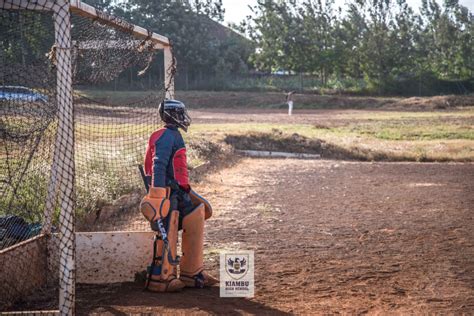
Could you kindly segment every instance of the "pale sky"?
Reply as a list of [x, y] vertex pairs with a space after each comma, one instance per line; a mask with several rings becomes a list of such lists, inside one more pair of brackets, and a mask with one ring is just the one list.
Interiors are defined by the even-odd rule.
[[[247, 5], [252, 5], [256, 4], [257, 0], [223, 0], [223, 5], [225, 9], [224, 23], [227, 24], [230, 22], [238, 23], [242, 20], [246, 18], [247, 15], [252, 14]], [[460, 4], [469, 8], [472, 13], [474, 10], [474, 0], [459, 0]], [[407, 0], [408, 4], [417, 10], [421, 5], [421, 0]], [[344, 7], [345, 0], [336, 0], [336, 8], [339, 6]], [[442, 4], [442, 0], [438, 0], [437, 2]]]

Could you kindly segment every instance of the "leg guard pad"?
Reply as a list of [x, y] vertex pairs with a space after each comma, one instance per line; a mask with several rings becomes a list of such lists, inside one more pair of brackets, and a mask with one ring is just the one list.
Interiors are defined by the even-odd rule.
[[157, 240], [156, 251], [156, 257], [152, 259], [154, 260], [153, 263], [148, 272], [147, 288], [152, 291], [162, 292], [169, 291], [175, 291], [180, 289], [185, 286], [181, 281], [176, 278], [176, 268], [177, 252], [178, 230], [178, 225], [179, 211], [175, 210], [170, 212], [167, 227], [167, 243], [165, 243], [162, 236], [162, 240]]
[[180, 269], [181, 275], [191, 277], [203, 271], [203, 255], [204, 233], [204, 205], [201, 204], [190, 213], [183, 218], [182, 229], [183, 227], [182, 240], [182, 255], [180, 265]]
[[194, 206], [196, 207], [203, 203], [204, 207], [205, 217], [206, 220], [212, 216], [212, 207], [208, 201], [197, 193], [195, 191], [191, 190], [189, 193], [189, 195]]
[[157, 220], [166, 218], [168, 216], [170, 208], [170, 203], [169, 199], [170, 195], [170, 188], [168, 187], [164, 188], [152, 187], [147, 195], [145, 195], [140, 204], [140, 210], [146, 219], [152, 223], [156, 222]]
[[177, 253], [178, 231], [178, 227], [179, 211], [173, 210], [170, 215], [167, 232], [168, 234], [167, 238], [168, 240], [168, 247], [162, 242], [164, 248], [162, 252], [162, 263], [161, 276], [162, 280], [167, 280], [168, 276], [172, 274], [177, 264], [171, 261], [177, 260]]

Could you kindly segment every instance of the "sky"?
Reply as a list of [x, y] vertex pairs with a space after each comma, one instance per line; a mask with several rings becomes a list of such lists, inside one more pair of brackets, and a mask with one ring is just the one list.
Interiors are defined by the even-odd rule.
[[[231, 22], [238, 23], [247, 17], [246, 16], [251, 14], [251, 12], [247, 5], [256, 4], [257, 0], [223, 0], [223, 5], [225, 9], [224, 23], [227, 24]], [[471, 12], [474, 12], [474, 0], [459, 0], [460, 4], [465, 6], [469, 8]], [[417, 10], [421, 5], [421, 0], [407, 0], [408, 4]], [[340, 6], [344, 7], [345, 0], [336, 0], [336, 7]], [[439, 0], [438, 3], [442, 3], [442, 0]]]

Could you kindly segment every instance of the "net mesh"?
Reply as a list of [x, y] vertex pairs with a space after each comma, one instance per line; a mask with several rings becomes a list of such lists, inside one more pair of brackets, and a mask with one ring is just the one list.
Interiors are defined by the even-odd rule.
[[[90, 96], [82, 96], [79, 91], [75, 99], [76, 164], [77, 212], [81, 214], [90, 213], [91, 210], [100, 210], [103, 205], [110, 203], [122, 195], [135, 191], [142, 183], [136, 166], [142, 162], [144, 150], [148, 136], [160, 123], [157, 106], [164, 98], [165, 88], [161, 87], [155, 94], [137, 93], [137, 97], [120, 100], [110, 98], [100, 101]], [[128, 33], [80, 16], [73, 15], [73, 37], [74, 83], [81, 88], [101, 87], [116, 79], [127, 70], [133, 74], [143, 74], [150, 69], [150, 65], [156, 53], [150, 40], [137, 40]]]
[[[94, 19], [70, 12], [67, 1], [61, 6], [59, 1], [50, 4], [40, 1], [26, 1], [28, 10], [11, 7], [10, 2], [0, 1], [0, 146], [0, 266], [5, 267], [0, 274], [0, 310], [57, 309], [70, 314], [74, 305], [74, 228], [77, 223], [78, 230], [115, 230], [127, 216], [126, 207], [135, 207], [143, 190], [143, 183], [137, 168], [142, 162], [147, 140], [150, 134], [160, 126], [158, 104], [164, 99], [167, 89], [164, 78], [165, 71], [171, 74], [170, 82], [175, 72], [174, 61], [169, 69], [162, 69], [152, 92], [123, 93], [128, 87], [144, 81], [149, 88], [151, 78], [158, 78], [150, 75], [163, 60], [163, 53], [156, 49], [151, 38], [137, 38], [132, 32], [132, 26], [123, 22], [117, 27], [108, 22], [105, 14]], [[129, 230], [144, 228], [146, 224], [139, 219]], [[111, 218], [107, 224], [96, 224], [99, 216]], [[99, 214], [120, 200], [127, 202], [108, 209], [110, 214]], [[35, 297], [41, 297], [39, 304]]]

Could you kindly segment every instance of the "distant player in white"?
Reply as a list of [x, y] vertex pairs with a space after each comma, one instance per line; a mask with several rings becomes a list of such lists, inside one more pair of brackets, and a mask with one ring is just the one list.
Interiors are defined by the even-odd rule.
[[288, 105], [288, 115], [290, 116], [292, 115], [293, 105], [293, 96], [295, 93], [295, 91], [290, 91], [286, 96], [286, 101]]

